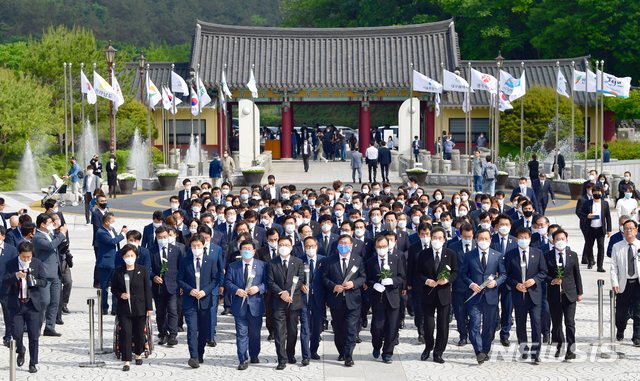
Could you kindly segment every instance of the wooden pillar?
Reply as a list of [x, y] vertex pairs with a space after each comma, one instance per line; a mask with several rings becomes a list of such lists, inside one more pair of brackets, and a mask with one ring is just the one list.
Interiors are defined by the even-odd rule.
[[293, 125], [293, 111], [291, 106], [282, 109], [282, 125], [281, 148], [281, 158], [286, 159], [292, 158], [292, 144], [291, 137]]
[[435, 121], [435, 110], [433, 106], [428, 106], [426, 112], [426, 145], [423, 145], [423, 149], [430, 151], [432, 155], [436, 154], [434, 151], [436, 137], [435, 128], [436, 128]]
[[603, 140], [605, 142], [615, 141], [615, 118], [614, 120], [615, 113], [611, 111], [604, 111]]
[[361, 103], [360, 107], [359, 120], [359, 147], [360, 151], [364, 156], [364, 153], [370, 144], [371, 133], [370, 118], [370, 107], [363, 107]]

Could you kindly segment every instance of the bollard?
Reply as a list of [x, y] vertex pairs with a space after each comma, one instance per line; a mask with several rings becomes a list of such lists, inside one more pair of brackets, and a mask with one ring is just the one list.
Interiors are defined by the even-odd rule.
[[[103, 349], [103, 315], [100, 307], [98, 314], [98, 349], [95, 354], [103, 354], [112, 353], [112, 349]], [[97, 293], [98, 306], [101, 306], [102, 296], [102, 290], [98, 288]], [[116, 308], [113, 305], [112, 308]]]
[[601, 357], [606, 359], [610, 358], [610, 355], [602, 352], [604, 326], [603, 325], [604, 317], [603, 306], [604, 302], [603, 289], [604, 283], [605, 283], [603, 279], [597, 279], [598, 293], [598, 345], [600, 349], [601, 353]]
[[81, 367], [102, 367], [106, 365], [103, 361], [95, 362], [95, 351], [94, 344], [95, 346], [94, 327], [94, 310], [95, 300], [92, 298], [88, 298], [87, 303], [89, 307], [89, 347], [90, 361], [88, 362], [78, 364]]
[[618, 347], [616, 338], [615, 333], [616, 333], [615, 320], [615, 292], [611, 289], [609, 293], [610, 295], [610, 326], [611, 344], [612, 352], [616, 353], [618, 359], [622, 359], [625, 358], [625, 353], [617, 351], [617, 347]]
[[16, 369], [17, 365], [16, 360], [16, 341], [12, 339], [10, 341], [10, 360], [9, 358], [10, 366], [10, 375], [9, 380], [11, 381], [15, 381], [16, 379]]

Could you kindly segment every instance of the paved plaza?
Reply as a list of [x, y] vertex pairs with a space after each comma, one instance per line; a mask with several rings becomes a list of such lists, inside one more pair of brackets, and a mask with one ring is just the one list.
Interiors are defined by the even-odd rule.
[[[85, 225], [82, 207], [61, 208], [68, 222], [74, 258], [72, 298], [69, 307], [71, 315], [63, 315], [64, 324], [55, 328], [63, 337], [40, 337], [39, 373], [31, 376], [26, 365], [18, 369], [17, 380], [172, 380], [181, 378], [192, 380], [230, 379], [255, 380], [410, 380], [436, 379], [477, 380], [500, 379], [535, 380], [637, 380], [640, 376], [640, 348], [633, 347], [630, 340], [631, 326], [627, 328], [625, 339], [617, 349], [626, 355], [624, 359], [602, 359], [599, 355], [598, 338], [597, 279], [605, 279], [605, 341], [609, 343], [609, 274], [581, 267], [585, 292], [583, 301], [578, 304], [576, 316], [578, 349], [578, 359], [568, 362], [553, 358], [555, 347], [543, 345], [542, 363], [535, 365], [529, 361], [516, 361], [515, 323], [511, 332], [511, 348], [504, 348], [495, 339], [491, 360], [478, 367], [471, 344], [457, 348], [458, 335], [452, 322], [443, 364], [419, 360], [424, 347], [420, 342], [412, 319], [407, 315], [406, 328], [400, 331], [400, 345], [396, 347], [392, 365], [373, 358], [369, 327], [361, 332], [362, 343], [357, 345], [354, 355], [355, 367], [348, 368], [338, 361], [331, 330], [323, 332], [319, 352], [323, 359], [302, 367], [299, 345], [296, 352], [299, 363], [287, 366], [285, 371], [276, 371], [275, 343], [267, 341], [267, 331], [263, 324], [260, 364], [250, 364], [247, 371], [238, 371], [233, 317], [219, 315], [216, 338], [218, 345], [214, 348], [206, 347], [204, 362], [199, 369], [192, 369], [187, 365], [188, 355], [185, 332], [178, 335], [179, 344], [173, 348], [155, 346], [153, 354], [140, 366], [132, 365], [130, 373], [121, 372], [122, 364], [113, 354], [97, 355], [97, 360], [106, 362], [105, 368], [80, 368], [79, 364], [89, 360], [89, 331], [87, 299], [97, 296], [92, 284], [94, 254], [91, 245], [92, 227]], [[166, 208], [169, 192], [142, 192], [108, 201], [116, 215], [116, 228], [124, 225], [141, 231], [150, 220], [150, 212], [159, 208], [155, 203]], [[342, 181], [349, 180], [341, 166], [348, 168], [348, 163], [328, 163], [324, 171], [312, 170], [306, 175], [301, 168], [289, 170], [281, 167], [292, 164], [276, 163], [273, 170], [281, 184], [292, 183], [303, 185], [309, 177], [307, 183], [329, 185], [337, 173]], [[560, 223], [569, 233], [569, 247], [581, 254], [583, 243], [571, 202], [558, 200], [560, 205], [549, 213], [551, 223]], [[36, 208], [39, 194], [11, 192], [0, 195], [6, 199], [7, 211], [15, 211], [23, 207]], [[104, 322], [104, 346], [111, 348], [114, 316], [107, 315]], [[9, 375], [9, 351], [4, 349], [0, 358], [0, 379], [7, 380]], [[40, 211], [30, 210], [34, 218]], [[609, 269], [609, 261], [606, 257], [605, 268]]]

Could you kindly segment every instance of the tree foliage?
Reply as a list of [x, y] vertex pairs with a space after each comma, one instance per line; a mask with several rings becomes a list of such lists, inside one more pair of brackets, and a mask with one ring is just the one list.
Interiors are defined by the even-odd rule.
[[605, 108], [610, 111], [613, 111], [617, 120], [640, 119], [640, 91], [631, 91], [628, 98], [625, 99], [621, 98], [615, 98], [605, 97]]

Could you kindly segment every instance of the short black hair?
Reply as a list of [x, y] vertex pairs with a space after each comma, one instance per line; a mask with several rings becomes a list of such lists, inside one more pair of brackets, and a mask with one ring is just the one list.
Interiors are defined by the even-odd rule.
[[136, 245], [130, 244], [126, 244], [120, 251], [120, 253], [121, 257], [122, 257], [130, 251], [133, 251], [137, 259], [139, 256], [138, 249]]
[[164, 214], [162, 211], [158, 210], [157, 210], [153, 212], [152, 219], [157, 220], [164, 221]]
[[126, 236], [127, 240], [130, 238], [132, 238], [137, 241], [141, 241], [142, 237], [142, 235], [139, 231], [135, 230], [131, 230], [127, 232]]
[[31, 242], [25, 241], [24, 241], [19, 244], [18, 245], [17, 249], [18, 253], [29, 252], [34, 252], [34, 246]]

